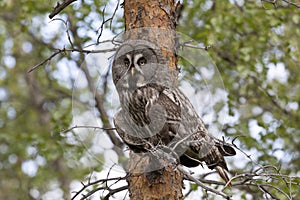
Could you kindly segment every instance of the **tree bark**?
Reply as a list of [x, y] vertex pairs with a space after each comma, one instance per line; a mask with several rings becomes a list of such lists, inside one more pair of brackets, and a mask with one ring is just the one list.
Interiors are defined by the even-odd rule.
[[[125, 31], [130, 33], [129, 39], [143, 39], [151, 42], [160, 48], [163, 55], [168, 62], [167, 66], [172, 74], [173, 84], [177, 84], [178, 73], [176, 51], [176, 36], [175, 32], [177, 21], [177, 11], [181, 3], [171, 0], [124, 0], [124, 7]], [[131, 153], [128, 169], [129, 175], [128, 179], [130, 198], [133, 200], [141, 199], [148, 200], [164, 199], [173, 200], [183, 199], [182, 191], [183, 183], [183, 175], [178, 169], [177, 171], [175, 164], [166, 166], [163, 170], [159, 170], [159, 173], [153, 172], [155, 176], [149, 176], [149, 172], [145, 173], [145, 168], [150, 165], [153, 164], [149, 158], [143, 158], [133, 153]], [[164, 163], [163, 159], [161, 162]]]

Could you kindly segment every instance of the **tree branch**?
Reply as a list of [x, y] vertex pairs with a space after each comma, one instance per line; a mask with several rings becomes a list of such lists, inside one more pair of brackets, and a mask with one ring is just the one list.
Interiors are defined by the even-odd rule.
[[[273, 5], [276, 9], [277, 5], [277, 0], [261, 0], [261, 2], [266, 2], [272, 4], [273, 4]], [[296, 6], [294, 7], [300, 8], [300, 5], [295, 3], [288, 0], [281, 0], [284, 2], [288, 4], [289, 5]]]
[[213, 46], [207, 45], [209, 46], [202, 46], [189, 44], [194, 41], [187, 41], [179, 44], [181, 47], [187, 47], [197, 49], [207, 50], [206, 51]]
[[113, 13], [111, 17], [105, 20], [105, 14], [104, 16], [105, 12], [106, 6], [104, 8], [102, 12], [103, 14], [102, 16], [103, 20], [101, 25], [97, 31], [97, 33], [100, 29], [100, 33], [97, 39], [97, 45], [100, 41], [100, 37], [101, 37], [103, 32], [104, 26], [109, 20], [110, 22], [110, 27], [111, 29], [112, 22], [115, 15], [118, 9], [119, 5], [119, 0], [118, 1], [115, 8]]
[[65, 0], [61, 3], [57, 2], [57, 4], [53, 9], [53, 11], [49, 14], [49, 18], [51, 19], [58, 14], [69, 5], [74, 2], [78, 0]]
[[69, 52], [77, 52], [89, 54], [92, 53], [104, 53], [116, 51], [117, 48], [106, 49], [102, 50], [83, 50], [76, 48], [69, 49], [63, 48], [65, 49], [57, 49], [57, 51], [55, 52], [46, 59], [32, 67], [27, 71], [29, 73], [35, 70], [39, 67], [43, 65], [47, 62], [52, 60], [53, 58], [59, 54]]
[[178, 166], [178, 168], [184, 175], [186, 179], [194, 182], [198, 185], [204, 189], [213, 193], [221, 196], [226, 199], [231, 199], [231, 197], [224, 193], [215, 189], [209, 187], [204, 184], [194, 177], [181, 166]]
[[300, 5], [287, 0], [282, 0], [285, 2], [290, 5], [294, 6], [298, 8], [300, 8]]
[[82, 187], [79, 191], [72, 193], [75, 193], [71, 200], [75, 200], [78, 195], [79, 195], [85, 190], [90, 187], [102, 184], [106, 186], [101, 187], [97, 187], [86, 194], [82, 194], [82, 198], [80, 199], [86, 199], [98, 191], [104, 190], [108, 190], [109, 192], [104, 198], [104, 199], [108, 199], [111, 196], [116, 193], [124, 190], [128, 188], [128, 185], [123, 186], [115, 189], [111, 189], [110, 186], [107, 186], [107, 182], [110, 181], [115, 181], [114, 184], [118, 183], [119, 181], [124, 180], [126, 179], [126, 175], [125, 177], [119, 177], [100, 179], [99, 180], [92, 182], [90, 181], [91, 177], [89, 179], [87, 183], [86, 184], [82, 182], [81, 181]]
[[43, 65], [47, 62], [51, 60], [57, 55], [65, 51], [63, 50], [65, 49], [59, 49], [46, 59], [32, 67], [26, 72], [29, 73], [33, 71], [39, 67]]
[[115, 128], [106, 128], [94, 126], [89, 126], [85, 125], [81, 126], [80, 125], [76, 125], [72, 127], [61, 131], [64, 133], [68, 132], [74, 129], [83, 128], [88, 129], [86, 128], [94, 129], [109, 130], [115, 130]]

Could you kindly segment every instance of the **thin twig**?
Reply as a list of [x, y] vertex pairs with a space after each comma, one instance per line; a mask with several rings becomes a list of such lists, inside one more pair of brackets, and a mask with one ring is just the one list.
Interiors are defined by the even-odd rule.
[[68, 21], [67, 21], [61, 18], [56, 18], [50, 21], [61, 21], [64, 25], [66, 28], [66, 32], [68, 40], [72, 48], [74, 48], [73, 41], [72, 43], [71, 37], [69, 31], [68, 23], [69, 23], [71, 28], [72, 26], [70, 18]]
[[186, 47], [197, 49], [207, 50], [206, 51], [210, 48], [212, 47], [210, 45], [206, 46], [204, 46], [192, 45], [187, 43], [184, 43], [180, 45]]
[[91, 182], [90, 181], [89, 186], [97, 184], [101, 184], [108, 181], [118, 181], [125, 180], [127, 178], [127, 174], [126, 176], [121, 177], [117, 177], [102, 179], [97, 180], [93, 182]]
[[285, 2], [298, 8], [300, 8], [300, 5], [289, 1], [287, 0], [282, 0]]
[[[268, 3], [273, 4], [274, 7], [277, 8], [277, 0], [261, 0], [261, 2], [267, 2]], [[289, 5], [296, 6], [294, 7], [300, 8], [300, 5], [296, 3], [286, 0], [281, 0], [284, 2], [288, 4]], [[265, 5], [264, 7], [263, 3], [262, 4], [265, 9]]]
[[97, 39], [97, 44], [101, 43], [100, 42], [100, 37], [101, 37], [103, 32], [104, 26], [109, 20], [110, 22], [110, 28], [111, 30], [112, 22], [112, 21], [118, 9], [119, 5], [119, 0], [118, 0], [117, 4], [111, 17], [105, 20], [105, 13], [106, 5], [103, 9], [102, 14], [102, 20], [103, 18], [101, 25], [98, 30], [97, 33], [100, 29], [100, 33]]
[[[82, 187], [78, 192], [72, 192], [76, 194], [71, 198], [71, 200], [75, 200], [76, 197], [89, 187], [94, 186], [100, 184], [107, 183], [109, 181], [116, 181], [115, 183], [119, 182], [119, 181], [123, 180], [128, 176], [123, 176], [125, 177], [116, 177], [112, 178], [100, 179], [96, 181], [92, 182], [90, 181], [90, 177], [87, 184], [85, 184], [82, 182], [81, 181]], [[83, 199], [93, 194], [98, 191], [103, 190], [108, 190], [108, 188], [106, 187], [100, 187], [91, 191], [87, 194], [82, 194], [83, 198]], [[123, 188], [127, 186], [124, 186], [120, 188]], [[115, 190], [119, 189], [117, 188], [118, 189], [113, 189]], [[112, 190], [111, 188], [110, 191]], [[120, 190], [121, 191], [124, 189]]]
[[106, 53], [116, 51], [117, 48], [106, 49], [102, 50], [81, 50], [77, 48], [68, 49], [64, 48], [65, 49], [57, 49], [57, 51], [55, 52], [46, 59], [38, 64], [30, 68], [27, 72], [28, 73], [32, 72], [33, 71], [39, 67], [43, 65], [48, 61], [52, 60], [55, 56], [61, 53], [72, 52], [77, 52], [89, 54], [92, 53]]
[[124, 190], [128, 189], [129, 186], [127, 185], [125, 186], [124, 186], [114, 189], [110, 189], [108, 194], [102, 199], [105, 200], [109, 200], [109, 196], [110, 197], [116, 193], [117, 193]]
[[46, 59], [41, 62], [38, 64], [30, 68], [31, 69], [26, 72], [29, 73], [33, 71], [39, 67], [43, 65], [47, 62], [49, 61], [57, 55], [65, 51], [63, 50], [65, 49], [59, 49]]
[[83, 128], [95, 129], [108, 130], [114, 130], [117, 128], [106, 128], [94, 126], [80, 125], [82, 126], [78, 125], [76, 125], [72, 127], [61, 131], [64, 133], [71, 131], [74, 129]]
[[178, 169], [184, 174], [187, 179], [192, 181], [196, 183], [198, 185], [204, 189], [213, 193], [221, 196], [226, 199], [230, 199], [232, 198], [228, 195], [222, 192], [209, 187], [204, 184], [194, 177], [188, 172], [185, 170], [184, 170], [182, 166], [178, 166]]

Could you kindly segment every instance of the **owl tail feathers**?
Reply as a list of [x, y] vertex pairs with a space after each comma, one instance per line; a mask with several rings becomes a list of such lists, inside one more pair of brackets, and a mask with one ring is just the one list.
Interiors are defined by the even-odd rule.
[[227, 184], [224, 186], [230, 185], [228, 186], [232, 186], [231, 181], [228, 176], [225, 170], [226, 169], [221, 168], [223, 167], [217, 166], [215, 168], [218, 173], [221, 177], [226, 183]]

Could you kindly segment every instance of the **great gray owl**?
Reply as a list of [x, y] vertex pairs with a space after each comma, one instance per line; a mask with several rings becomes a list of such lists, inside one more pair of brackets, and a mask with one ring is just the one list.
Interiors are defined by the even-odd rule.
[[177, 157], [180, 163], [188, 167], [194, 167], [205, 162], [210, 169], [216, 169], [220, 175], [226, 182], [229, 180], [225, 171], [227, 166], [223, 156], [230, 156], [235, 155], [235, 150], [228, 144], [215, 138], [209, 134], [203, 122], [197, 114], [189, 100], [178, 88], [173, 86], [167, 64], [159, 49], [151, 43], [143, 40], [129, 40], [121, 45], [118, 49], [115, 55], [112, 68], [113, 81], [116, 87], [121, 103], [121, 110], [115, 115], [114, 122], [118, 133], [125, 143], [136, 153], [143, 152], [149, 152], [155, 149], [160, 148], [167, 152], [172, 151]]

